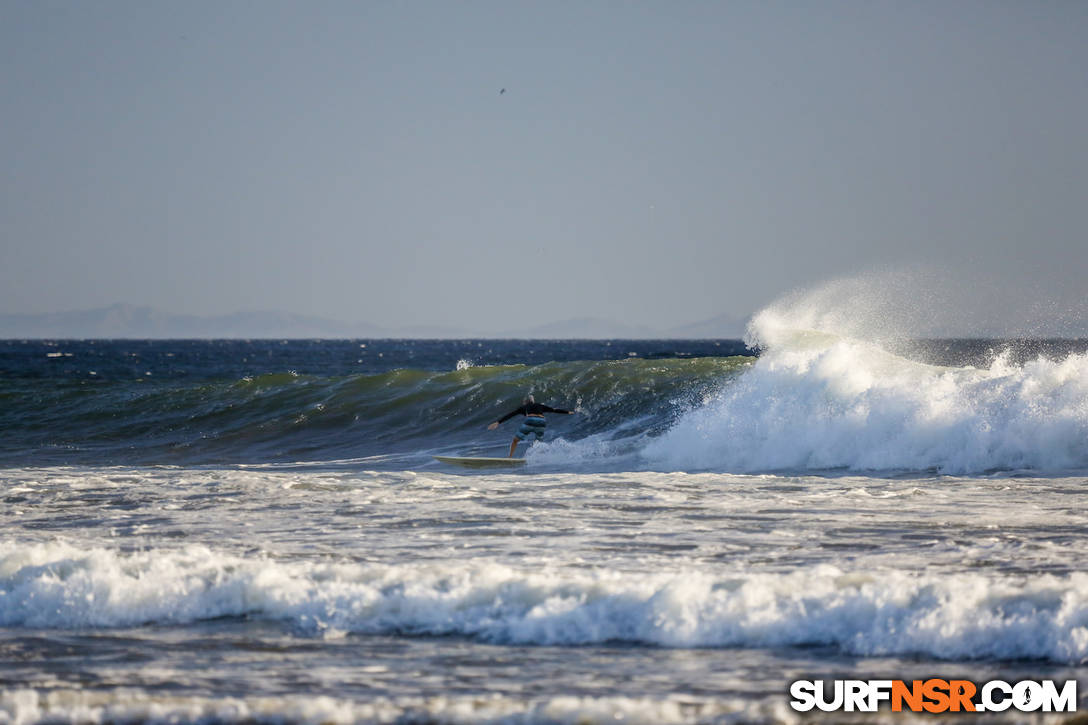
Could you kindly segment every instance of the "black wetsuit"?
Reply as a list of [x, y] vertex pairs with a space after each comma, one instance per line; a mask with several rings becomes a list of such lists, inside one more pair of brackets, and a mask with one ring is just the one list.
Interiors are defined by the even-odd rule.
[[535, 402], [531, 402], [524, 405], [500, 418], [497, 422], [501, 423], [519, 414], [527, 416], [537, 416], [546, 413], [571, 414], [571, 411], [555, 408]]

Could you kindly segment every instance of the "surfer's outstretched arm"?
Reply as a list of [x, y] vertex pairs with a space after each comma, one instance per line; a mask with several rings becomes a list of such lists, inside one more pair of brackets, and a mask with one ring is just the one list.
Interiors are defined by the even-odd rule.
[[506, 414], [493, 423], [489, 428], [489, 430], [517, 415], [524, 415], [528, 412], [526, 404]]
[[573, 414], [575, 411], [568, 410], [559, 408], [555, 408], [545, 405], [540, 405], [541, 412], [560, 414]]

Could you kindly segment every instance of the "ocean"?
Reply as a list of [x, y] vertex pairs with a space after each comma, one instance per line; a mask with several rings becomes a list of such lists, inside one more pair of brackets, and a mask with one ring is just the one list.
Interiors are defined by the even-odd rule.
[[[1062, 340], [866, 339], [786, 326], [764, 316], [747, 340], [570, 341], [464, 340], [0, 341], [0, 723], [74, 722], [649, 723], [905, 722], [900, 713], [799, 713], [789, 706], [791, 681], [848, 679], [1079, 680], [1079, 708], [1088, 707], [1088, 535], [1088, 342]], [[432, 455], [505, 455], [517, 422], [486, 428], [528, 394], [577, 414], [550, 417], [546, 438], [527, 450], [524, 468], [479, 472], [439, 464]], [[964, 716], [967, 722], [1064, 722], [1071, 714], [1008, 712]]]

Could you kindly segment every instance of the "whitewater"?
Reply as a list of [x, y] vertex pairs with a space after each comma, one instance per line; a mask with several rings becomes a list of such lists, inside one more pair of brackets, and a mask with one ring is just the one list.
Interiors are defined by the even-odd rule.
[[[1081, 504], [1088, 472], [1088, 345], [1083, 342], [925, 339], [879, 314], [880, 326], [809, 295], [774, 305], [753, 318], [746, 346], [734, 341], [131, 341], [8, 341], [0, 343], [0, 465], [0, 722], [671, 723], [810, 722], [788, 706], [788, 684], [797, 679], [1078, 679], [1082, 710], [1088, 690], [1088, 515]], [[530, 389], [545, 403], [577, 409], [578, 415], [556, 417], [517, 472], [466, 472], [434, 462], [434, 453], [492, 455], [508, 446], [513, 423], [491, 434], [485, 428]], [[1057, 714], [992, 713], [976, 722], [1063, 722]], [[905, 720], [886, 711], [857, 722]]]
[[660, 465], [742, 471], [834, 469], [878, 471], [936, 471], [947, 474], [1026, 470], [1048, 473], [1088, 469], [1088, 353], [1070, 354], [1057, 360], [1041, 356], [1021, 364], [1011, 363], [1009, 350], [999, 351], [985, 368], [932, 365], [890, 353], [874, 343], [810, 329], [784, 329], [766, 319], [773, 316], [765, 312], [754, 321], [750, 340], [766, 350], [749, 374], [723, 390], [646, 448], [646, 456]]

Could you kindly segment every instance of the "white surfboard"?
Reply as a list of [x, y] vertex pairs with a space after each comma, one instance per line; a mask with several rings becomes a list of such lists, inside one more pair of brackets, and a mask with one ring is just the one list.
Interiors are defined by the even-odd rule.
[[448, 456], [434, 456], [435, 459], [443, 463], [471, 468], [512, 467], [524, 465], [527, 459], [522, 458], [496, 457], [470, 457]]

